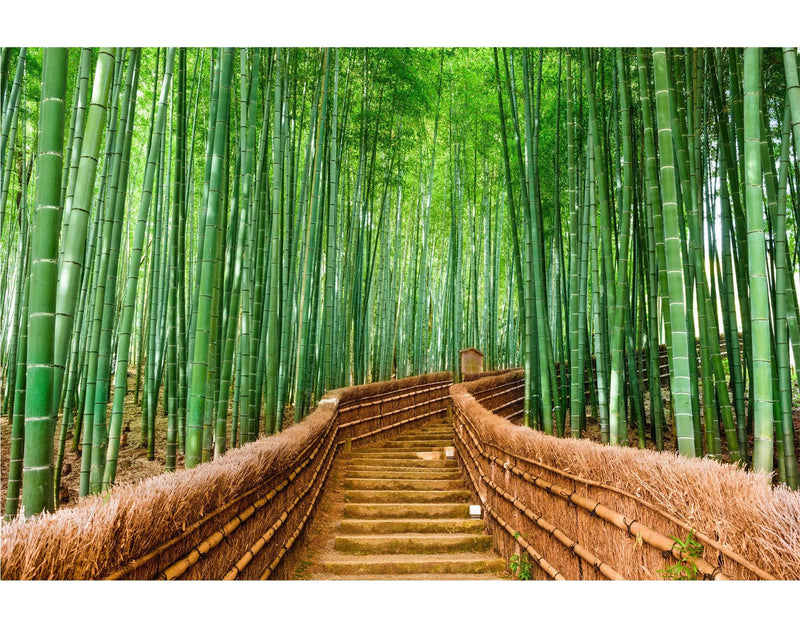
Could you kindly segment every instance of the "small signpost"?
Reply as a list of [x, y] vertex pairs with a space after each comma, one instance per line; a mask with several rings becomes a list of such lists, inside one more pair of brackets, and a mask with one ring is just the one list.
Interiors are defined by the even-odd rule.
[[466, 374], [473, 374], [483, 372], [484, 354], [479, 350], [473, 347], [460, 350], [460, 374], [462, 378]]

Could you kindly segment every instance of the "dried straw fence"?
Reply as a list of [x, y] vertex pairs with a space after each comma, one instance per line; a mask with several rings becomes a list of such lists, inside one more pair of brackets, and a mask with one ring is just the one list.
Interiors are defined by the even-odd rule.
[[[661, 579], [660, 570], [691, 560], [705, 579], [800, 579], [800, 494], [769, 485], [764, 477], [709, 460], [682, 458], [672, 454], [601, 445], [585, 440], [559, 439], [514, 425], [505, 419], [514, 416], [522, 402], [522, 372], [518, 371], [451, 386], [456, 447], [472, 486], [483, 505], [486, 527], [492, 534], [495, 548], [505, 557], [527, 553], [535, 578], [592, 580], [605, 579]], [[676, 539], [685, 540], [692, 530], [704, 549], [700, 559], [682, 553]]]
[[2, 524], [0, 542], [0, 577], [7, 579], [260, 579], [285, 577], [294, 567], [299, 545], [336, 455], [349, 440], [354, 447], [392, 437], [435, 416], [444, 416], [450, 404], [451, 373], [445, 372], [330, 391], [307, 419], [279, 434], [259, 440], [194, 469], [162, 475], [133, 486], [121, 486], [104, 495], [91, 497], [76, 506], [26, 522], [21, 520]]

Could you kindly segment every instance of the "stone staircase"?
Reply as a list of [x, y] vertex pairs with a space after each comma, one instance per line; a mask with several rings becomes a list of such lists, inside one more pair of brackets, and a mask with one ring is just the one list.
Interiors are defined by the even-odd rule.
[[444, 447], [453, 445], [453, 427], [443, 420], [438, 420], [386, 442], [371, 447], [354, 450], [342, 469], [342, 519], [331, 526], [331, 535], [320, 552], [313, 557], [313, 578], [371, 579], [456, 579], [497, 578], [506, 572], [505, 561], [492, 552], [491, 537], [483, 532], [483, 520], [469, 518], [469, 504], [473, 498], [456, 461], [445, 458]]

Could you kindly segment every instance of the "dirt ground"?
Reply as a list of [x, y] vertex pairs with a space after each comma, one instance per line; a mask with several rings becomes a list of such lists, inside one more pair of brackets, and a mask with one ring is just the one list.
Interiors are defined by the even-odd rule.
[[[794, 441], [796, 458], [800, 459], [800, 392], [794, 387], [792, 403], [793, 410], [792, 415], [795, 437]], [[677, 452], [677, 437], [674, 427], [674, 421], [670, 420], [664, 432], [664, 451]], [[591, 415], [587, 414], [587, 427], [584, 433], [585, 437], [597, 442], [601, 441], [599, 424]], [[628, 445], [632, 447], [639, 447], [638, 430], [635, 426], [635, 418], [632, 414], [628, 416], [631, 424], [628, 434]], [[724, 431], [720, 425], [722, 456], [723, 462], [730, 462], [731, 458], [727, 448]], [[668, 391], [662, 388], [662, 400], [665, 411], [669, 412], [671, 408]], [[647, 393], [643, 400], [646, 420], [650, 420], [650, 397]], [[650, 435], [648, 421], [648, 431], [646, 435], [646, 449], [656, 450], [655, 444]], [[752, 454], [753, 436], [752, 427], [748, 432], [748, 448]], [[776, 476], [773, 482], [777, 483], [778, 460], [776, 450], [774, 462]], [[705, 449], [705, 439], [702, 445]], [[703, 414], [701, 405], [701, 418]], [[700, 387], [702, 394], [702, 383]]]
[[[156, 426], [155, 459], [150, 462], [147, 458], [147, 450], [142, 444], [141, 432], [142, 408], [134, 403], [134, 394], [132, 389], [126, 396], [125, 402], [123, 428], [123, 441], [120, 447], [116, 480], [116, 484], [132, 484], [163, 472], [166, 458], [166, 431], [167, 421], [160, 401], [156, 417]], [[73, 434], [68, 431], [62, 474], [59, 507], [69, 506], [77, 502], [80, 482], [81, 454], [80, 448], [75, 452]], [[11, 418], [4, 414], [0, 420], [0, 492], [5, 500], [10, 450], [11, 428]], [[56, 427], [55, 457], [61, 426], [60, 417]], [[178, 467], [182, 464], [183, 457], [179, 455], [177, 459]]]
[[[134, 484], [142, 480], [163, 473], [166, 460], [166, 442], [167, 418], [163, 410], [163, 404], [161, 395], [157, 404], [155, 431], [156, 435], [154, 460], [147, 460], [146, 440], [141, 437], [142, 407], [134, 402], [134, 394], [135, 370], [129, 370], [129, 390], [125, 397], [123, 431], [123, 441], [120, 446], [116, 480], [116, 484]], [[81, 456], [80, 447], [77, 452], [73, 448], [73, 433], [68, 431], [62, 474], [60, 500], [58, 506], [62, 508], [74, 505], [79, 499]], [[4, 414], [0, 418], [0, 510], [4, 509], [7, 486], [7, 477], [10, 453], [11, 437], [11, 417]], [[294, 406], [287, 406], [284, 412], [283, 429], [288, 428], [293, 422]], [[60, 416], [56, 428], [56, 439], [54, 450], [54, 458], [57, 453], [58, 439], [61, 427]], [[183, 455], [177, 453], [176, 458], [176, 466], [180, 468], [183, 464]], [[142, 394], [140, 390], [140, 402]]]

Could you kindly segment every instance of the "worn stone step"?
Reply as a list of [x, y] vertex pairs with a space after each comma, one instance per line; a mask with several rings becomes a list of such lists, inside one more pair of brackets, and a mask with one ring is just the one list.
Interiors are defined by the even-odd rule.
[[428, 435], [431, 433], [453, 434], [453, 424], [439, 424], [432, 426], [425, 426], [412, 430], [408, 430], [394, 438], [397, 439], [402, 439], [405, 437], [419, 437], [423, 435]]
[[472, 496], [469, 490], [345, 490], [345, 502], [368, 502], [396, 504], [403, 503], [444, 503], [469, 502]]
[[347, 477], [344, 482], [344, 488], [354, 490], [418, 490], [422, 491], [443, 490], [455, 490], [465, 487], [464, 478], [450, 479], [410, 478], [365, 478]]
[[386, 519], [393, 518], [402, 519], [415, 518], [428, 518], [432, 519], [443, 518], [469, 518], [469, 504], [460, 502], [414, 503], [351, 502], [344, 505], [344, 517], [360, 519]]
[[394, 439], [421, 437], [426, 437], [440, 435], [448, 436], [453, 434], [454, 430], [452, 426], [438, 426], [434, 427], [431, 427], [408, 431], [398, 435]]
[[351, 575], [319, 574], [313, 580], [343, 581], [362, 580], [394, 581], [411, 580], [463, 581], [496, 580], [501, 580], [509, 578], [508, 572], [494, 572], [471, 574], [473, 573], [446, 573], [442, 574], [436, 573], [427, 572], [423, 573], [401, 574], [355, 574]]
[[478, 533], [398, 533], [396, 534], [357, 535], [337, 535], [334, 542], [334, 549], [343, 552], [353, 554], [399, 554], [418, 553], [429, 554], [451, 552], [485, 551], [491, 547], [491, 536]]
[[453, 446], [452, 439], [438, 439], [434, 440], [418, 439], [411, 441], [393, 441], [384, 443], [375, 449], [393, 450], [416, 449], [436, 449]]
[[367, 534], [414, 533], [481, 533], [483, 529], [483, 521], [479, 519], [462, 518], [443, 518], [435, 519], [417, 518], [395, 519], [344, 519], [338, 531], [346, 535]]
[[507, 572], [504, 560], [489, 552], [476, 553], [435, 555], [408, 555], [404, 554], [359, 556], [353, 555], [331, 555], [319, 563], [323, 572], [344, 576], [375, 575], [391, 575], [461, 574], [470, 575], [488, 573], [501, 574]]
[[379, 458], [390, 459], [420, 459], [425, 460], [444, 459], [444, 452], [442, 449], [436, 450], [397, 450], [375, 449], [362, 449], [352, 453], [353, 458], [360, 459], [375, 459]]
[[454, 432], [452, 428], [448, 429], [441, 429], [426, 431], [415, 431], [402, 435], [400, 435], [393, 439], [395, 441], [403, 441], [423, 439], [434, 438], [448, 438], [453, 436]]
[[351, 459], [348, 465], [349, 468], [357, 469], [374, 468], [378, 467], [389, 468], [451, 468], [458, 469], [458, 462], [454, 459], [429, 459], [429, 460], [413, 458], [382, 458], [360, 457]]
[[391, 468], [375, 467], [366, 469], [348, 469], [346, 473], [347, 478], [399, 479], [397, 478], [423, 479], [454, 480], [463, 478], [460, 472], [456, 469], [434, 468]]

